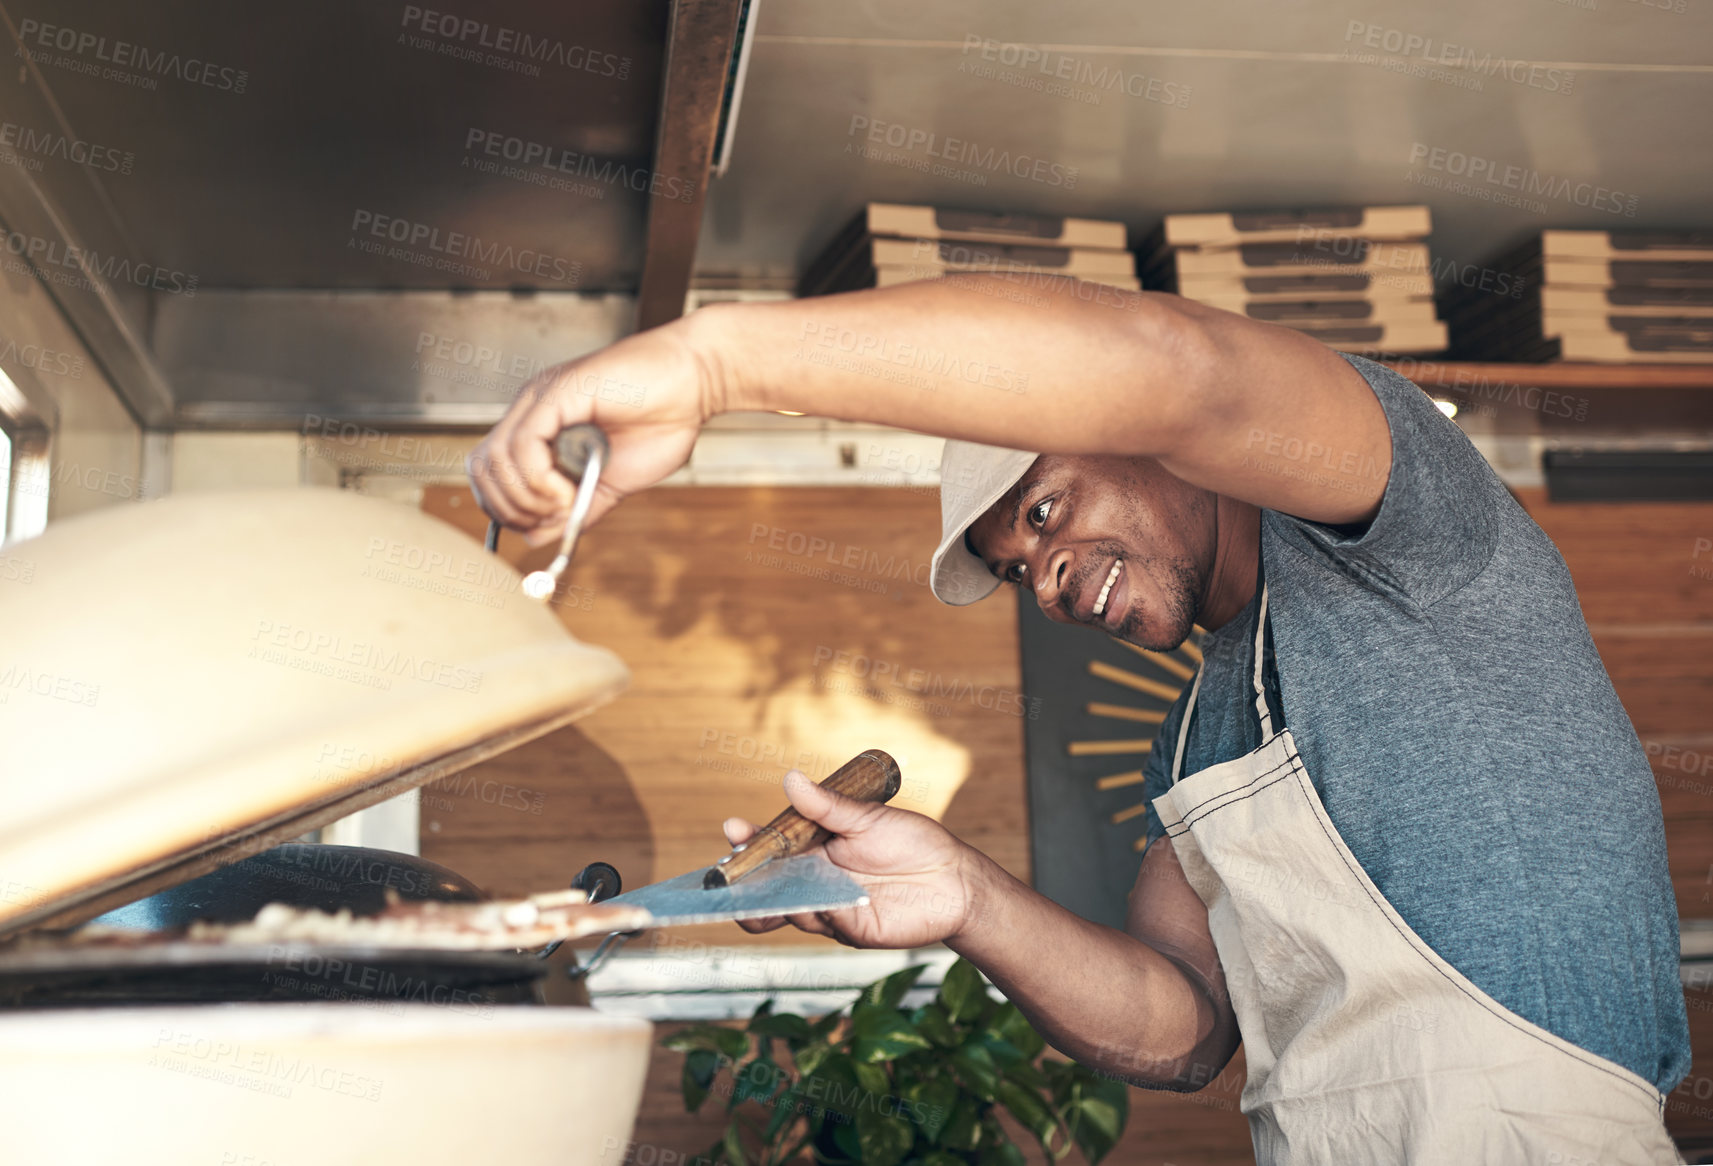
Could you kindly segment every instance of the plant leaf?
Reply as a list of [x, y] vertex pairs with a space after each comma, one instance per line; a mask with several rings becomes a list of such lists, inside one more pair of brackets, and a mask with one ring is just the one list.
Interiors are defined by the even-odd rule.
[[1054, 1144], [1056, 1134], [1061, 1133], [1058, 1121], [1039, 1094], [1009, 1079], [1002, 1079], [997, 1086], [997, 1099], [1023, 1126], [1036, 1136], [1050, 1157], [1058, 1157]]
[[976, 1039], [987, 1048], [995, 1063], [1001, 1066], [1017, 1065], [1026, 1061], [1023, 1052], [1007, 1040], [994, 1034], [991, 1029], [983, 1029]]
[[672, 1033], [663, 1038], [660, 1044], [671, 1051], [687, 1052], [693, 1049], [720, 1049], [720, 1039], [716, 1034], [730, 1031], [716, 1025], [705, 1023], [698, 1023]]
[[831, 1040], [831, 1035], [844, 1018], [843, 1010], [837, 1010], [827, 1014], [810, 1024], [809, 1029], [809, 1038], [813, 1040]]
[[937, 997], [952, 1021], [970, 1020], [977, 1017], [988, 1000], [987, 992], [980, 973], [970, 961], [960, 958], [949, 967], [941, 986]]
[[857, 1060], [852, 1065], [857, 1085], [866, 1091], [877, 1096], [883, 1096], [892, 1092], [892, 1083], [885, 1069], [878, 1064], [868, 1063]]
[[811, 1078], [802, 1083], [800, 1087], [814, 1099], [830, 1120], [837, 1124], [849, 1124], [861, 1097], [861, 1086], [857, 1078], [856, 1064], [848, 1054], [831, 1050]]
[[1027, 1063], [1021, 1063], [1008, 1066], [1003, 1070], [1003, 1075], [1023, 1086], [1053, 1096], [1056, 1104], [1063, 1104], [1063, 1100], [1056, 1095], [1053, 1083], [1041, 1068]]
[[865, 1107], [858, 1110], [855, 1125], [863, 1166], [898, 1166], [912, 1146], [914, 1135], [910, 1126], [898, 1117], [881, 1113], [877, 1109]]
[[980, 1137], [979, 1113], [976, 1100], [973, 1095], [959, 1092], [950, 1116], [938, 1140], [940, 1144], [951, 1150], [960, 1151], [972, 1151], [979, 1145]]
[[707, 1048], [693, 1048], [688, 1053], [682, 1068], [681, 1085], [686, 1111], [696, 1113], [708, 1094], [709, 1088], [719, 1067], [719, 1053]]
[[978, 1166], [1026, 1166], [1024, 1155], [1020, 1149], [1001, 1134], [998, 1140], [983, 1146], [978, 1152], [977, 1160]]
[[1070, 1101], [1072, 1089], [1077, 1085], [1079, 1071], [1087, 1072], [1074, 1062], [1051, 1060], [1039, 1062], [1038, 1068], [1052, 1084], [1052, 1092], [1055, 1104], [1062, 1107]]
[[798, 1116], [798, 1107], [804, 1096], [793, 1087], [784, 1091], [770, 1103], [774, 1107], [763, 1133], [763, 1141], [771, 1147], [776, 1141], [780, 1132]]
[[727, 1128], [722, 1143], [727, 1159], [735, 1166], [747, 1166], [747, 1158], [741, 1143], [738, 1124], [734, 1121]]
[[854, 1057], [860, 1062], [871, 1063], [892, 1060], [911, 1052], [931, 1047], [928, 1039], [918, 1032], [909, 1019], [895, 1008], [859, 1002], [854, 1008], [852, 1023]]
[[794, 1063], [800, 1076], [807, 1077], [815, 1073], [828, 1057], [835, 1052], [833, 1046], [823, 1043], [811, 1043], [796, 1051], [793, 1056]]
[[918, 1030], [934, 1044], [944, 1048], [952, 1048], [961, 1043], [962, 1038], [955, 1029], [943, 1006], [937, 1002], [931, 1002], [911, 1012], [911, 1018]]
[[833, 1120], [827, 1120], [817, 1131], [812, 1140], [814, 1162], [821, 1164], [836, 1164], [849, 1160], [849, 1152], [839, 1144], [838, 1131], [845, 1128], [851, 1128], [854, 1142], [854, 1128], [841, 1124]]
[[932, 1150], [918, 1158], [911, 1160], [912, 1166], [967, 1166], [965, 1160], [957, 1155], [944, 1150]]
[[1090, 1080], [1084, 1084], [1073, 1116], [1072, 1129], [1074, 1139], [1090, 1166], [1096, 1166], [1119, 1140], [1128, 1117], [1129, 1087], [1122, 1082], [1098, 1077], [1089, 1072]]
[[902, 1092], [909, 1104], [906, 1116], [916, 1124], [928, 1142], [937, 1144], [952, 1115], [959, 1093], [956, 1083], [947, 1077], [939, 1076], [918, 1081]]
[[765, 1039], [776, 1038], [787, 1040], [789, 1047], [796, 1048], [810, 1039], [810, 1024], [803, 1017], [793, 1014], [760, 1015], [752, 1019], [746, 1030]]
[[770, 1056], [763, 1054], [734, 1069], [734, 1088], [732, 1097], [728, 1105], [729, 1110], [746, 1100], [766, 1101], [777, 1090], [786, 1075], [773, 1061]]
[[855, 1123], [848, 1119], [834, 1123], [832, 1139], [836, 1147], [846, 1155], [847, 1159], [857, 1162], [862, 1162], [862, 1151]]
[[951, 1053], [950, 1058], [962, 1084], [984, 1101], [994, 1101], [1000, 1076], [989, 1051], [985, 1045], [973, 1041], [967, 1043]]
[[744, 1031], [720, 1026], [710, 1026], [716, 1048], [730, 1058], [735, 1059], [742, 1057], [750, 1051], [750, 1039]]
[[919, 964], [905, 968], [867, 986], [862, 993], [860, 1002], [889, 1008], [896, 1008], [905, 995], [915, 984], [926, 968], [927, 964]]
[[1033, 1028], [1027, 1019], [1014, 1003], [1007, 1001], [1002, 1003], [986, 1027], [987, 1031], [1018, 1049], [1025, 1060], [1032, 1061], [1045, 1050], [1045, 1040]]

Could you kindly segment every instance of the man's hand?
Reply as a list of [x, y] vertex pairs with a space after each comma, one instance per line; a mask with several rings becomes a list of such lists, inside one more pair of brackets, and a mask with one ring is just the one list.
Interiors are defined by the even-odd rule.
[[702, 423], [714, 412], [715, 378], [687, 338], [687, 320], [639, 333], [585, 357], [545, 370], [521, 389], [511, 409], [468, 458], [467, 467], [477, 501], [490, 516], [523, 533], [532, 546], [550, 542], [562, 530], [573, 500], [573, 485], [555, 468], [552, 442], [563, 429], [580, 422], [593, 422], [605, 429], [612, 450], [589, 515], [593, 522], [624, 497], [657, 483], [687, 462]]
[[[785, 779], [786, 794], [799, 813], [832, 831], [826, 855], [868, 890], [869, 905], [838, 911], [739, 921], [752, 934], [790, 924], [860, 948], [910, 948], [943, 942], [981, 968], [1060, 1052], [1139, 1084], [1174, 1089], [1198, 1089], [1218, 1074], [1237, 1047], [1237, 1032], [1203, 904], [1185, 880], [1167, 838], [1156, 843], [1145, 858], [1131, 905], [1128, 933], [1084, 920], [1037, 893], [925, 815], [842, 797], [793, 770]], [[735, 817], [723, 823], [727, 838], [734, 846], [753, 835], [755, 826]]]
[[[964, 929], [972, 909], [970, 848], [930, 817], [885, 805], [862, 802], [825, 790], [795, 769], [786, 775], [784, 787], [797, 811], [835, 834], [826, 844], [827, 856], [865, 888], [872, 901], [866, 906], [837, 911], [741, 921], [739, 925], [754, 934], [776, 929], [788, 921], [806, 932], [830, 936], [847, 945], [862, 948], [911, 948], [948, 940]], [[757, 827], [733, 817], [724, 823], [725, 836], [734, 845], [747, 840]]]

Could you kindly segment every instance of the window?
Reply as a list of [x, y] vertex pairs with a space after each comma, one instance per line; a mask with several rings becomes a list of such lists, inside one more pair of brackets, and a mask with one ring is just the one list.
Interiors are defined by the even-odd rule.
[[11, 460], [12, 440], [10, 432], [4, 426], [0, 426], [0, 544], [4, 544], [8, 539], [11, 490]]
[[49, 480], [48, 463], [49, 432], [33, 418], [27, 401], [4, 371], [0, 369], [0, 544], [33, 537], [41, 533], [46, 524]]

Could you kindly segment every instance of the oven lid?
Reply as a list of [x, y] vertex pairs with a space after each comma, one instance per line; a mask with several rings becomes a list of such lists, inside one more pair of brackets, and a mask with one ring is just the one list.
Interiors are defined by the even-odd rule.
[[548, 605], [523, 597], [518, 573], [461, 532], [410, 507], [339, 491], [307, 489], [176, 496], [67, 519], [5, 552], [19, 568], [0, 580], [0, 936], [38, 925], [65, 926], [286, 841], [299, 833], [471, 765], [573, 720], [621, 692], [629, 675], [616, 655], [574, 639]]

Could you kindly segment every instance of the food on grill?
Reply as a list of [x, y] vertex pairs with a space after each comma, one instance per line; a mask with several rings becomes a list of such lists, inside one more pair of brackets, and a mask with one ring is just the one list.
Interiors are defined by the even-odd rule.
[[476, 903], [391, 901], [381, 913], [360, 917], [345, 909], [334, 913], [276, 903], [263, 907], [252, 920], [236, 923], [197, 922], [179, 931], [142, 932], [92, 925], [53, 939], [26, 937], [15, 945], [20, 950], [46, 943], [88, 947], [130, 948], [167, 942], [240, 946], [294, 943], [315, 943], [382, 948], [491, 951], [538, 948], [556, 941], [647, 927], [652, 917], [648, 911], [636, 907], [589, 903], [583, 890], [563, 890], [518, 899]]

